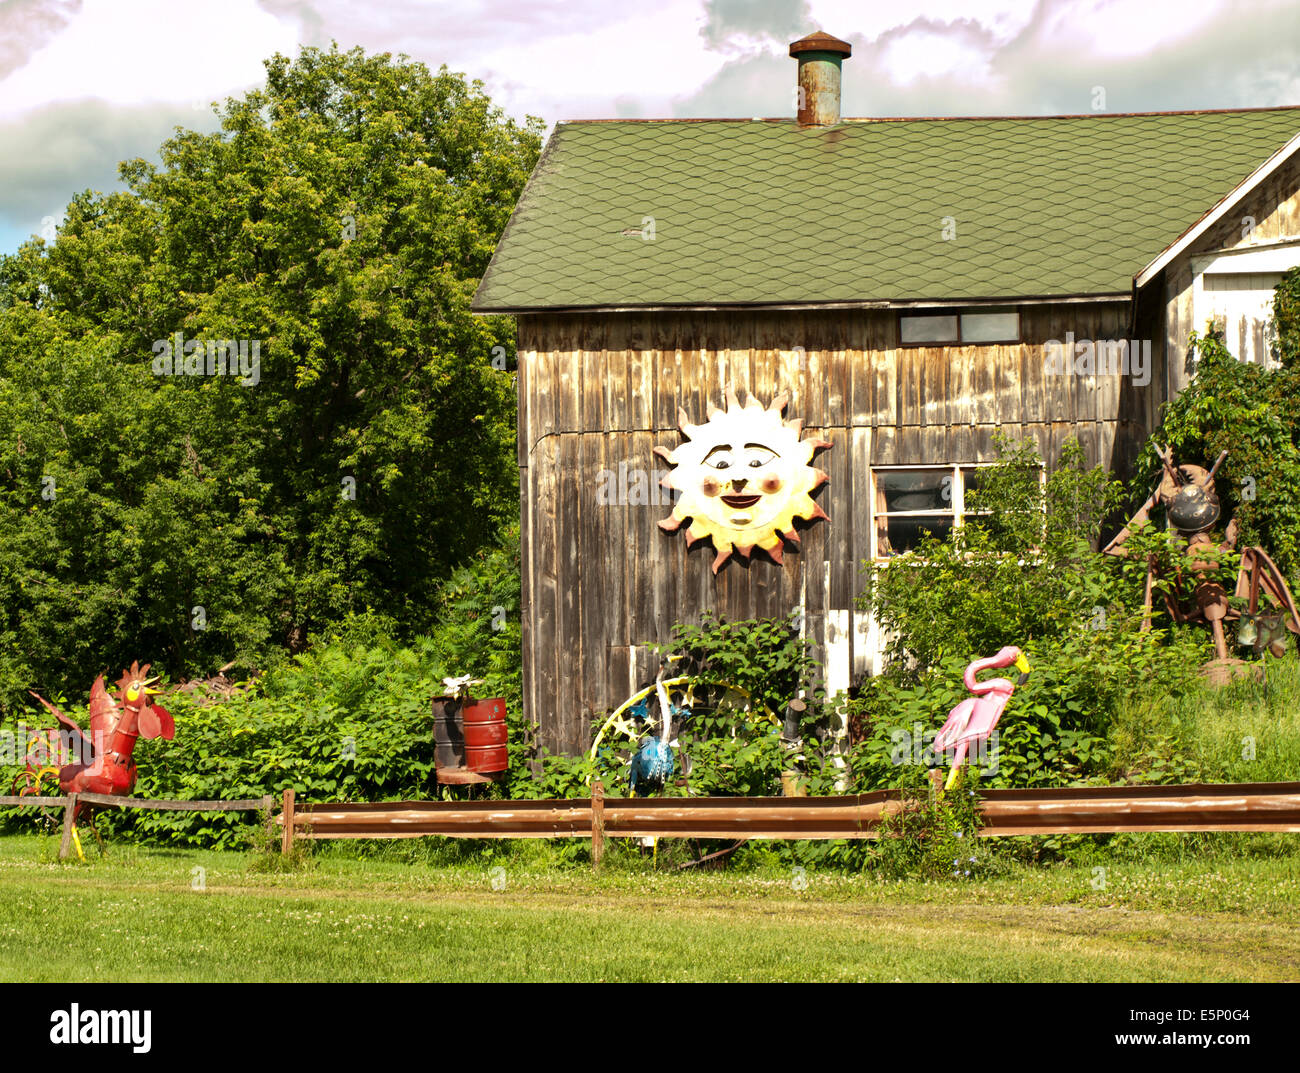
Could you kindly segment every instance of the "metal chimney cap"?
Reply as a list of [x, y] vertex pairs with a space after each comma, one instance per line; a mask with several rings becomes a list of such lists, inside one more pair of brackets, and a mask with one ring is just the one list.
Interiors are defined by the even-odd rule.
[[796, 58], [800, 53], [817, 51], [836, 53], [846, 58], [851, 56], [851, 45], [824, 32], [818, 31], [796, 41], [789, 45], [789, 55]]

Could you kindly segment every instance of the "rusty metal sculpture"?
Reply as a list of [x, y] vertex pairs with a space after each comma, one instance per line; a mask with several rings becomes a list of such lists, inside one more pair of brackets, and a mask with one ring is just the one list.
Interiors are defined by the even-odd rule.
[[[1254, 545], [1243, 549], [1233, 596], [1247, 605], [1244, 612], [1234, 608], [1224, 587], [1211, 576], [1217, 564], [1193, 557], [1199, 552], [1211, 556], [1212, 549], [1220, 553], [1235, 550], [1239, 533], [1235, 519], [1228, 523], [1223, 540], [1216, 545], [1209, 532], [1222, 513], [1212, 479], [1229, 452], [1222, 452], [1210, 470], [1191, 464], [1174, 465], [1170, 449], [1155, 447], [1165, 470], [1163, 478], [1131, 520], [1103, 550], [1105, 554], [1126, 555], [1125, 542], [1132, 530], [1148, 522], [1151, 509], [1162, 505], [1169, 521], [1193, 558], [1188, 567], [1192, 576], [1185, 579], [1177, 568], [1169, 584], [1162, 585], [1165, 606], [1174, 622], [1208, 624], [1214, 639], [1216, 657], [1201, 669], [1209, 680], [1221, 685], [1247, 668], [1243, 661], [1230, 658], [1224, 622], [1241, 618], [1252, 623], [1279, 616], [1281, 630], [1270, 633], [1268, 644], [1276, 656], [1285, 646], [1285, 631], [1300, 634], [1300, 612], [1280, 570], [1264, 550]], [[1163, 572], [1153, 555], [1148, 560], [1144, 601], [1145, 613], [1143, 629], [1150, 628], [1153, 592]], [[1253, 646], [1259, 633], [1248, 628], [1236, 638], [1240, 644]], [[1180, 597], [1186, 583], [1192, 588], [1192, 604], [1188, 607]], [[1266, 595], [1272, 604], [1261, 610], [1261, 595]]]
[[[50, 762], [57, 763], [57, 782], [63, 794], [87, 792], [123, 796], [131, 793], [138, 776], [133, 754], [138, 737], [174, 739], [174, 720], [169, 711], [149, 699], [160, 691], [151, 688], [156, 679], [147, 677], [150, 665], [131, 664], [117, 684], [117, 701], [107, 692], [102, 674], [92, 685], [89, 702], [90, 732], [84, 732], [79, 724], [34, 691], [30, 694], [54, 715], [64, 732], [51, 729], [40, 732], [35, 740], [44, 746], [44, 755], [34, 757], [29, 751], [26, 769], [18, 775], [14, 788], [20, 796], [41, 796], [43, 778], [56, 773]], [[85, 810], [79, 805], [78, 816]]]

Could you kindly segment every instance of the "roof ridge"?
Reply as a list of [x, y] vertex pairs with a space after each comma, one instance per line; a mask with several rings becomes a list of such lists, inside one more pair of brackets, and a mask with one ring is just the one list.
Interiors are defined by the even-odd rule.
[[[1256, 107], [1123, 112], [1069, 113], [1036, 115], [894, 116], [843, 117], [840, 123], [950, 122], [961, 121], [1092, 119], [1201, 115], [1219, 115], [1290, 111], [1300, 111], [1300, 104]], [[662, 117], [654, 118], [630, 117], [626, 118], [588, 118], [557, 121], [557, 125], [628, 123], [748, 123], [757, 122], [798, 124], [794, 117]]]

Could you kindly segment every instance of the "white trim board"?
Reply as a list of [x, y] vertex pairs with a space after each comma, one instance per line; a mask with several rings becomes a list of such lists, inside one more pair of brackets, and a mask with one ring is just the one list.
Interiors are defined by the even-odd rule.
[[1284, 272], [1300, 264], [1300, 236], [1287, 239], [1213, 252], [1191, 258], [1190, 264], [1193, 274], [1254, 273], [1269, 273]]

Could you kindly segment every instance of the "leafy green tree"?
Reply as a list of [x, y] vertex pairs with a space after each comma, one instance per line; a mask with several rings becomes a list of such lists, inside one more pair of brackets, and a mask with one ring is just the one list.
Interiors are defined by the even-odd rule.
[[1284, 368], [1293, 374], [1300, 374], [1300, 266], [1287, 271], [1275, 289], [1273, 308], [1273, 322], [1277, 343], [1277, 356]]
[[[300, 651], [309, 636], [350, 615], [372, 613], [405, 635], [426, 631], [438, 612], [440, 578], [497, 539], [516, 513], [512, 320], [472, 316], [469, 301], [540, 149], [540, 120], [518, 125], [494, 108], [478, 83], [401, 58], [332, 48], [268, 60], [266, 86], [220, 106], [220, 129], [209, 135], [180, 129], [162, 147], [158, 166], [138, 159], [121, 165], [126, 192], [75, 196], [54, 244], [34, 240], [0, 262], [0, 706], [11, 706], [22, 687], [83, 692], [95, 672], [150, 658], [174, 675], [211, 671], [231, 660], [247, 669], [281, 644]], [[243, 341], [242, 359], [218, 370], [225, 340]]]

